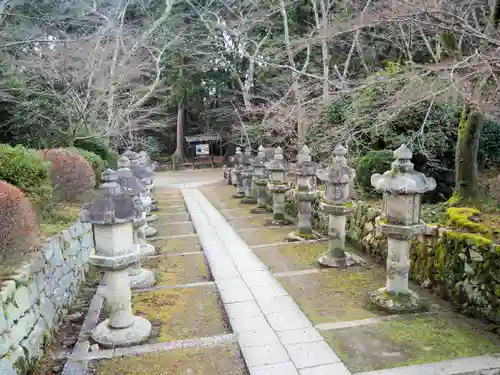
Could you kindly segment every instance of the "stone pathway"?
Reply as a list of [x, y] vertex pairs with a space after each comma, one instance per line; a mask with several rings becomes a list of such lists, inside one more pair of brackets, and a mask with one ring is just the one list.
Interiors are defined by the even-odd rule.
[[199, 190], [183, 190], [184, 198], [217, 284], [234, 332], [238, 335], [238, 340], [251, 375], [277, 374], [290, 375], [303, 374], [313, 375], [330, 374], [346, 375], [350, 373], [323, 338], [267, 268]]
[[[363, 305], [364, 294], [385, 282], [384, 269], [374, 262], [345, 271], [317, 268], [316, 258], [327, 246], [325, 242], [284, 243], [284, 237], [292, 228], [271, 228], [262, 226], [270, 215], [249, 215], [249, 207], [230, 197], [235, 188], [212, 182], [219, 180], [223, 172], [211, 170], [177, 174], [173, 180], [168, 173], [159, 173], [157, 195], [159, 199], [158, 235], [149, 241], [156, 246], [157, 253], [143, 260], [143, 266], [155, 270], [158, 283], [152, 288], [133, 291], [133, 313], [145, 316], [154, 324], [153, 337], [146, 343], [135, 347], [104, 350], [91, 350], [87, 334], [78, 342], [63, 375], [243, 375], [500, 375], [499, 340], [493, 337], [477, 322], [454, 314], [446, 304], [420, 289], [420, 294], [430, 299], [432, 306], [431, 314], [398, 316], [388, 316], [366, 310]], [[100, 321], [101, 297], [97, 292], [84, 328], [88, 332]]]

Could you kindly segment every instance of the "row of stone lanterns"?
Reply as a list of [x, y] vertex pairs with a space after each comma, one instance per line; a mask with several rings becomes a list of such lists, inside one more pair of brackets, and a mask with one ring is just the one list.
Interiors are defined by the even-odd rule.
[[[425, 230], [425, 224], [420, 219], [420, 203], [421, 195], [436, 188], [435, 180], [415, 171], [411, 162], [412, 152], [405, 144], [394, 152], [395, 159], [391, 169], [382, 175], [374, 174], [371, 181], [373, 186], [383, 193], [383, 212], [380, 222], [380, 231], [388, 236], [387, 276], [386, 286], [370, 294], [369, 301], [378, 308], [398, 312], [408, 312], [421, 310], [423, 305], [417, 294], [409, 289], [408, 280], [410, 265], [410, 239]], [[356, 172], [349, 167], [346, 158], [347, 150], [339, 144], [334, 151], [333, 159], [326, 169], [318, 168], [311, 160], [310, 151], [305, 145], [298, 154], [298, 162], [293, 173], [296, 177], [296, 197], [298, 205], [297, 230], [288, 238], [293, 240], [308, 239], [314, 237], [312, 225], [312, 204], [318, 197], [315, 180], [317, 176], [326, 186], [324, 194], [319, 194], [320, 207], [328, 216], [328, 251], [317, 258], [320, 266], [342, 268], [365, 262], [362, 258], [346, 251], [346, 223], [347, 215], [355, 210], [351, 197], [351, 188]], [[264, 149], [260, 145], [259, 152], [253, 163], [249, 163], [250, 150], [248, 147], [243, 157], [239, 146], [233, 160], [233, 166], [226, 172], [232, 176], [232, 182], [237, 188], [237, 193], [232, 196], [239, 199], [245, 196], [245, 201], [249, 202], [250, 195], [248, 186], [250, 175], [257, 194], [256, 202], [259, 206], [251, 211], [255, 213], [268, 212], [267, 190], [272, 193], [272, 225], [285, 225], [290, 224], [285, 217], [285, 194], [291, 187], [286, 181], [286, 168], [281, 147], [276, 148], [273, 159], [269, 161], [265, 160]]]
[[145, 152], [138, 154], [127, 150], [119, 159], [117, 172], [109, 169], [102, 173], [103, 183], [100, 188], [100, 196], [84, 206], [80, 216], [82, 222], [92, 223], [93, 227], [95, 252], [90, 258], [89, 262], [105, 272], [104, 310], [109, 317], [97, 326], [92, 335], [94, 341], [105, 347], [116, 347], [136, 344], [147, 340], [151, 332], [151, 323], [146, 319], [132, 315], [131, 289], [150, 287], [155, 283], [154, 273], [141, 267], [141, 257], [155, 252], [154, 247], [146, 242], [144, 238], [156, 234], [156, 230], [147, 223], [155, 221], [155, 216], [151, 214], [152, 194], [154, 186], [154, 176], [149, 158]]

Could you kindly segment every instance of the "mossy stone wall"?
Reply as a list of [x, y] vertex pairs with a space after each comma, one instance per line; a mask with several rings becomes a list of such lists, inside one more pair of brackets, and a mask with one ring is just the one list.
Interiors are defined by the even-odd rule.
[[[425, 233], [412, 240], [410, 277], [416, 283], [439, 294], [444, 300], [449, 300], [458, 311], [471, 316], [482, 318], [493, 324], [497, 330], [500, 326], [500, 247], [481, 236], [467, 233], [456, 232], [448, 228], [433, 226], [428, 226]], [[349, 243], [383, 262], [387, 254], [387, 238], [380, 232], [378, 222], [381, 211], [372, 207], [366, 202], [356, 201], [354, 211], [348, 216], [346, 232]], [[313, 227], [319, 232], [327, 234], [328, 216], [319, 209], [319, 205], [316, 201], [313, 212]], [[292, 191], [287, 195], [286, 204], [287, 213], [294, 216], [297, 211], [297, 205]]]

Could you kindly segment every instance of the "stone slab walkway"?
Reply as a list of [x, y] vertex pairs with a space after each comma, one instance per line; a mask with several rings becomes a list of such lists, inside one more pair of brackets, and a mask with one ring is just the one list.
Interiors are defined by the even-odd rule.
[[316, 329], [266, 267], [202, 193], [196, 189], [184, 189], [182, 192], [186, 205], [195, 227], [223, 301], [233, 330], [238, 336], [238, 341], [251, 375], [346, 375], [351, 374]]

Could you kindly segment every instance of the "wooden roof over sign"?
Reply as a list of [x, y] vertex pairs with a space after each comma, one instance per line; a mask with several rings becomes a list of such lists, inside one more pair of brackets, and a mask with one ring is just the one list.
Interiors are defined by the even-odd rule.
[[191, 136], [185, 136], [185, 138], [188, 143], [195, 142], [214, 141], [219, 141], [221, 140], [220, 136], [216, 134], [206, 133], [207, 134], [202, 134]]

